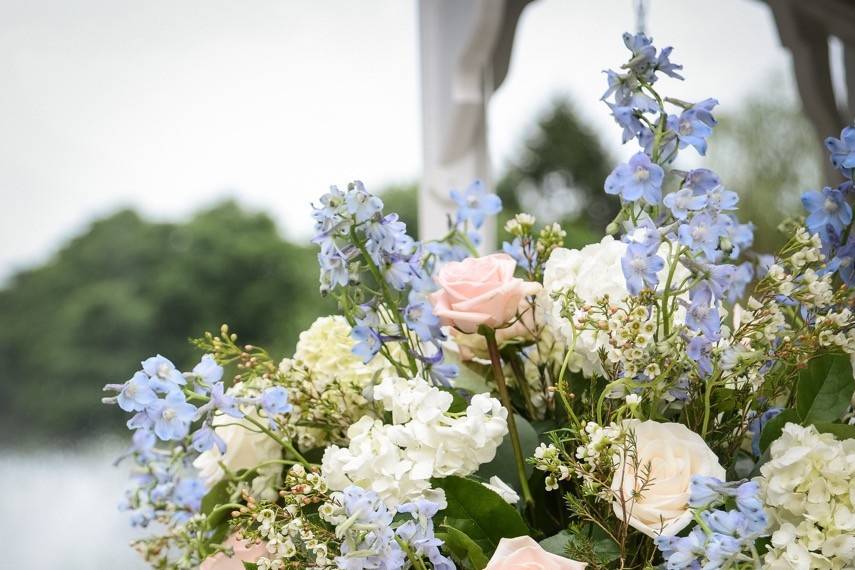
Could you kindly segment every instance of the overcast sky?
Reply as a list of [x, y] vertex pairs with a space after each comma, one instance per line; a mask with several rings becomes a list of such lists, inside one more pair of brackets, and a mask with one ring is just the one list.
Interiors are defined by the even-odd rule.
[[[129, 205], [156, 219], [179, 219], [227, 195], [272, 213], [287, 237], [305, 239], [310, 227], [308, 204], [330, 185], [360, 178], [371, 188], [417, 178], [420, 168], [420, 130], [416, 4], [406, 0], [352, 0], [289, 2], [282, 0], [0, 0], [0, 186], [4, 206], [0, 212], [0, 280], [16, 269], [45, 260], [64, 240], [84, 230], [92, 219]], [[619, 34], [634, 27], [633, 0], [538, 0], [527, 8], [520, 23], [509, 76], [490, 106], [490, 143], [495, 167], [501, 172], [537, 114], [555, 95], [571, 95], [585, 120], [597, 128], [616, 157], [624, 155], [617, 130], [598, 99], [604, 88], [601, 70], [626, 60]], [[736, 109], [745, 96], [762, 89], [772, 75], [789, 76], [789, 56], [782, 49], [766, 5], [756, 0], [651, 0], [647, 28], [659, 46], [675, 45], [672, 60], [684, 64], [687, 82], [669, 84], [669, 93], [690, 100], [717, 96], [723, 111]]]

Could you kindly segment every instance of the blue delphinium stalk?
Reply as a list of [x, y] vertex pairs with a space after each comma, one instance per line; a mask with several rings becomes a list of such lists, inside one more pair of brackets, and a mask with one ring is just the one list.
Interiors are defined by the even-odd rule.
[[627, 246], [626, 254], [621, 259], [622, 270], [627, 282], [628, 289], [631, 294], [636, 295], [644, 288], [655, 289], [659, 283], [658, 272], [663, 269], [665, 263], [662, 258], [643, 244], [637, 243], [632, 243]]
[[[758, 568], [761, 561], [756, 544], [758, 539], [768, 535], [768, 522], [759, 493], [759, 486], [753, 482], [724, 482], [712, 477], [694, 477], [691, 485], [689, 503], [698, 524], [684, 537], [659, 536], [654, 541], [665, 559], [665, 568], [672, 570], [692, 569], [721, 570], [742, 568], [746, 563]], [[716, 507], [729, 506], [736, 507], [725, 510]]]
[[645, 153], [637, 153], [625, 164], [618, 165], [607, 178], [605, 184], [605, 191], [609, 194], [619, 195], [628, 202], [634, 202], [642, 198], [649, 204], [654, 205], [658, 204], [661, 198], [661, 188], [664, 175], [663, 169], [658, 165], [653, 163]]
[[[427, 295], [436, 289], [431, 274], [437, 262], [471, 255], [478, 240], [477, 231], [489, 216], [501, 210], [501, 200], [477, 181], [463, 191], [452, 191], [452, 197], [459, 207], [446, 239], [421, 245], [407, 234], [405, 224], [394, 214], [384, 214], [382, 200], [366, 191], [361, 182], [353, 182], [344, 192], [333, 186], [314, 209], [316, 235], [312, 240], [320, 246], [319, 258], [321, 291], [335, 295], [342, 311], [352, 326], [353, 352], [367, 363], [379, 354], [391, 361], [400, 375], [410, 377], [419, 374], [434, 381], [454, 373], [454, 367], [444, 367], [434, 374], [431, 369], [443, 366], [441, 341], [445, 339]], [[403, 346], [403, 351], [390, 350], [393, 343]]]
[[[253, 406], [265, 414], [272, 430], [277, 428], [276, 418], [290, 411], [285, 387], [267, 388], [259, 397], [238, 398], [226, 393], [223, 382], [223, 367], [210, 355], [204, 355], [191, 372], [183, 373], [166, 357], [157, 355], [142, 361], [142, 368], [123, 384], [109, 384], [104, 389], [117, 394], [104, 399], [105, 403], [116, 404], [126, 411], [134, 414], [128, 422], [128, 427], [133, 431], [132, 446], [122, 459], [129, 457], [133, 459], [136, 471], [121, 507], [132, 512], [131, 524], [145, 526], [155, 520], [167, 523], [182, 523], [199, 510], [205, 490], [192, 464], [197, 455], [215, 446], [221, 453], [226, 453], [226, 444], [213, 428], [213, 416], [221, 413], [236, 418], [244, 417], [241, 406]], [[158, 447], [158, 441], [171, 444], [163, 448]]]

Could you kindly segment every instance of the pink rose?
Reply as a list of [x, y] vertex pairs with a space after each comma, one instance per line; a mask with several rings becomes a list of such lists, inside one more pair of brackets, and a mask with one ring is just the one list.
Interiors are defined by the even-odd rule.
[[440, 289], [429, 296], [435, 312], [444, 325], [451, 325], [466, 333], [475, 333], [481, 324], [496, 330], [511, 322], [520, 310], [520, 306], [526, 297], [537, 293], [541, 288], [540, 283], [528, 282], [514, 276], [516, 262], [508, 254], [499, 253], [477, 258], [468, 258], [460, 262], [453, 262], [443, 265], [435, 279]]
[[[534, 314], [535, 310], [532, 304], [525, 300], [520, 303], [517, 314], [518, 318], [509, 326], [496, 329], [495, 333], [497, 344], [501, 348], [508, 343], [525, 341], [532, 339], [536, 326]], [[467, 334], [452, 328], [451, 334], [459, 352], [461, 361], [467, 361], [475, 358], [488, 359], [489, 355], [485, 337], [479, 334]]]
[[227, 539], [225, 546], [233, 547], [234, 553], [234, 557], [229, 557], [221, 552], [209, 557], [203, 561], [198, 570], [244, 570], [243, 562], [248, 562], [255, 563], [258, 559], [269, 555], [265, 544], [248, 543], [245, 541], [237, 539], [236, 535], [232, 535]]
[[587, 564], [559, 556], [546, 551], [538, 543], [528, 536], [523, 536], [511, 539], [502, 538], [493, 556], [484, 570], [584, 570]]

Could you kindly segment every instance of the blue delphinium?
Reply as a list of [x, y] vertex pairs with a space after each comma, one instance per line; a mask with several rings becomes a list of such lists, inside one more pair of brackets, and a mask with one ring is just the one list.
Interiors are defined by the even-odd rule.
[[292, 406], [288, 400], [288, 390], [281, 386], [274, 386], [263, 391], [260, 398], [260, 402], [261, 408], [265, 411], [268, 416], [268, 422], [271, 428], [276, 428], [276, 416], [288, 413], [292, 410]]
[[653, 250], [640, 243], [632, 243], [627, 246], [626, 252], [621, 259], [621, 266], [630, 294], [637, 295], [643, 288], [655, 289], [659, 283], [658, 274], [664, 267], [664, 260]]
[[840, 170], [851, 180], [855, 169], [855, 127], [849, 126], [842, 129], [839, 140], [833, 137], [829, 137], [825, 139], [825, 145], [829, 152], [831, 161], [834, 167]]
[[677, 134], [680, 148], [691, 146], [695, 148], [699, 154], [705, 155], [707, 147], [707, 138], [712, 134], [712, 130], [716, 123], [711, 111], [719, 102], [714, 99], [707, 99], [683, 111], [679, 117], [675, 117], [670, 121], [670, 125]]
[[341, 555], [334, 560], [339, 568], [350, 570], [397, 570], [404, 567], [406, 555], [396, 540], [394, 532], [391, 527], [393, 515], [376, 493], [354, 486], [350, 486], [340, 493], [346, 521], [336, 527], [336, 536], [342, 539], [340, 550]]
[[703, 209], [707, 204], [708, 198], [706, 194], [696, 194], [691, 187], [685, 187], [675, 192], [666, 195], [663, 201], [664, 205], [668, 208], [676, 219], [685, 220], [688, 216], [690, 211], [695, 211]]
[[441, 508], [439, 504], [424, 499], [420, 499], [412, 503], [403, 504], [398, 507], [398, 512], [411, 515], [412, 519], [406, 521], [397, 528], [395, 532], [397, 537], [408, 545], [414, 554], [422, 558], [426, 558], [432, 565], [433, 570], [455, 570], [456, 566], [450, 559], [441, 554], [439, 547], [444, 543], [436, 537], [434, 531], [433, 518]]
[[[753, 482], [724, 482], [712, 477], [695, 477], [691, 483], [689, 504], [700, 523], [691, 529], [686, 537], [659, 536], [654, 541], [665, 559], [665, 568], [669, 570], [695, 569], [702, 570], [724, 570], [741, 567], [747, 562], [758, 568], [761, 562], [756, 544], [758, 539], [768, 535], [768, 521], [759, 496], [759, 486]], [[717, 508], [731, 503], [736, 507], [726, 510]]]
[[619, 165], [610, 173], [605, 182], [605, 190], [607, 194], [619, 195], [628, 202], [634, 202], [642, 198], [649, 204], [653, 205], [658, 204], [661, 198], [661, 190], [664, 172], [660, 166], [652, 162], [649, 156], [643, 153], [638, 153], [632, 156], [628, 163]]
[[712, 290], [710, 286], [703, 282], [690, 291], [690, 303], [687, 309], [686, 316], [686, 325], [692, 330], [703, 333], [704, 336], [709, 339], [717, 339], [719, 336], [721, 324], [718, 310], [714, 301]]
[[482, 181], [476, 180], [463, 191], [452, 190], [450, 194], [452, 199], [458, 206], [457, 215], [458, 223], [470, 222], [476, 229], [481, 227], [488, 216], [492, 216], [501, 211], [502, 205], [498, 196], [488, 191]]
[[157, 400], [157, 396], [151, 386], [150, 377], [141, 371], [137, 371], [122, 387], [117, 397], [117, 403], [122, 410], [129, 412], [133, 411], [138, 412], [143, 411]]
[[190, 426], [196, 414], [197, 408], [186, 401], [186, 397], [182, 392], [175, 390], [170, 392], [162, 399], [156, 400], [146, 410], [153, 424], [154, 433], [162, 440], [166, 441], [183, 439], [188, 434]]
[[839, 234], [852, 222], [852, 207], [845, 201], [843, 193], [839, 189], [826, 187], [821, 191], [810, 191], [803, 193], [801, 199], [803, 205], [809, 214], [806, 220], [807, 227], [813, 233], [819, 233], [825, 241], [829, 241], [829, 227]]
[[681, 224], [678, 229], [678, 235], [680, 242], [696, 252], [702, 252], [708, 260], [715, 261], [718, 256], [719, 241], [725, 231], [726, 219], [722, 217], [702, 212], [692, 217], [688, 223]]

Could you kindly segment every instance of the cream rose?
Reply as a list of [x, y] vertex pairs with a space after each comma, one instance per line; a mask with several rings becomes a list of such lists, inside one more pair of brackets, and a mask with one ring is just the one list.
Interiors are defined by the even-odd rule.
[[[242, 420], [223, 415], [216, 416], [213, 423], [215, 432], [226, 442], [226, 453], [221, 455], [216, 446], [200, 455], [193, 464], [200, 472], [200, 476], [208, 490], [223, 478], [224, 474], [220, 461], [231, 471], [254, 468], [265, 462], [281, 458], [282, 451], [280, 445], [266, 434], [258, 432], [255, 427]], [[269, 500], [276, 497], [274, 485], [276, 477], [281, 473], [281, 465], [273, 464], [259, 469], [259, 473], [252, 483], [252, 492], [259, 498]]]
[[259, 543], [250, 543], [237, 539], [235, 535], [231, 535], [225, 543], [225, 546], [233, 548], [235, 555], [230, 557], [221, 552], [204, 560], [199, 567], [199, 570], [244, 570], [244, 566], [243, 562], [256, 563], [259, 558], [268, 556], [269, 554], [265, 544]]
[[[692, 521], [692, 514], [688, 507], [692, 477], [699, 475], [725, 479], [725, 469], [720, 465], [717, 457], [707, 445], [701, 436], [681, 424], [630, 420], [623, 423], [625, 429], [633, 431], [636, 447], [637, 465], [642, 466], [650, 465], [649, 482], [641, 492], [641, 496], [637, 501], [632, 498], [634, 492], [642, 486], [643, 481], [639, 472], [638, 478], [631, 462], [620, 456], [612, 484], [612, 490], [618, 495], [613, 505], [614, 511], [619, 518], [629, 517], [628, 524], [652, 538], [658, 535], [674, 536]], [[625, 510], [621, 504], [621, 494], [624, 498]]]
[[429, 296], [435, 312], [444, 325], [451, 325], [465, 333], [475, 333], [481, 324], [496, 329], [511, 322], [519, 312], [526, 297], [535, 294], [541, 289], [541, 285], [514, 277], [516, 262], [507, 254], [499, 253], [477, 258], [468, 258], [460, 262], [452, 262], [442, 266], [435, 279], [440, 289]]
[[502, 538], [494, 554], [484, 570], [584, 570], [587, 564], [559, 556], [546, 551], [538, 543], [528, 536], [523, 536], [512, 539]]

